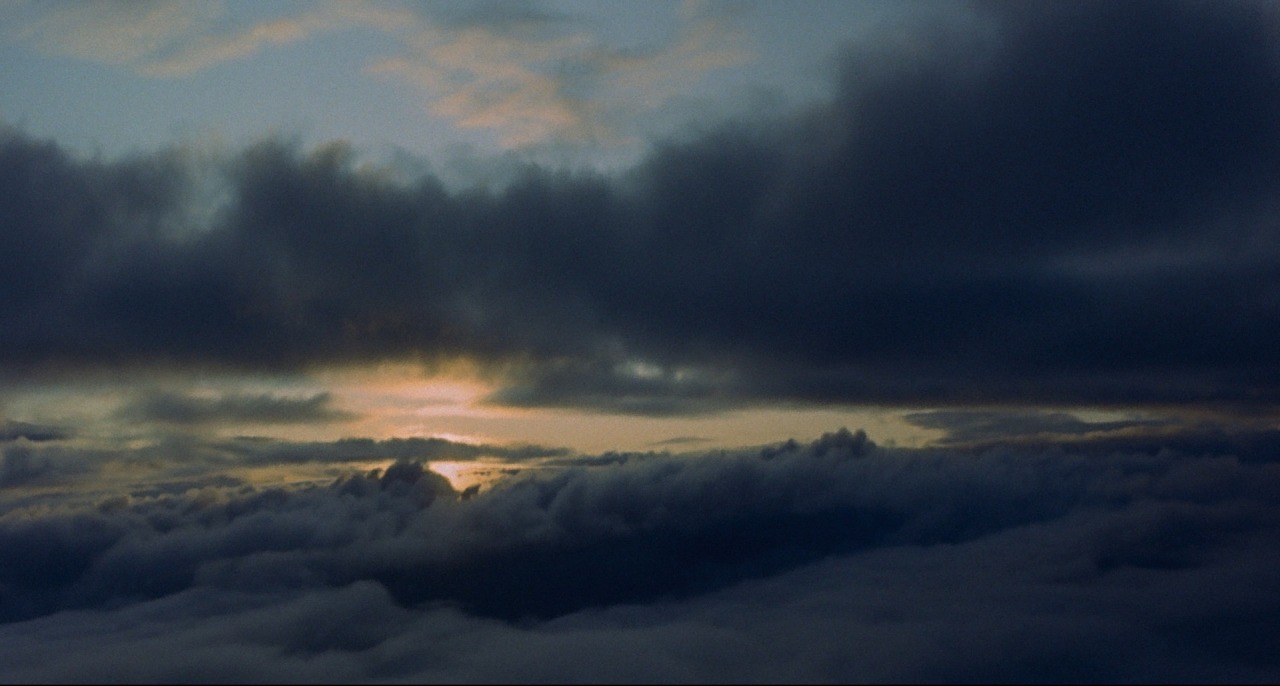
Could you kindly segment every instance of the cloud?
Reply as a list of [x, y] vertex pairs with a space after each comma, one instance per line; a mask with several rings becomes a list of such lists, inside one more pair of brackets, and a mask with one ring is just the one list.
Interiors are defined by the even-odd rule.
[[493, 130], [504, 148], [515, 149], [539, 145], [617, 145], [627, 133], [621, 123], [641, 112], [654, 112], [675, 96], [688, 93], [713, 71], [751, 61], [744, 36], [732, 28], [724, 15], [711, 12], [679, 12], [677, 37], [654, 46], [622, 49], [588, 32], [573, 17], [531, 5], [478, 5], [461, 11], [441, 5], [430, 21], [404, 39], [408, 52], [371, 65], [369, 73], [401, 77], [428, 96], [430, 112], [454, 122], [459, 128]]
[[753, 61], [757, 56], [744, 32], [734, 27], [735, 9], [730, 6], [711, 7], [698, 3], [683, 3], [679, 11], [679, 25], [676, 37], [668, 43], [655, 48], [607, 51], [602, 49], [592, 55], [592, 62], [606, 80], [612, 92], [628, 94], [627, 103], [645, 109], [655, 110], [676, 97], [689, 94], [693, 85], [707, 73]]
[[293, 464], [311, 462], [364, 462], [378, 460], [471, 460], [482, 458], [513, 462], [529, 461], [551, 457], [561, 457], [569, 453], [567, 449], [530, 445], [505, 446], [457, 442], [439, 438], [395, 438], [380, 440], [365, 438], [347, 438], [331, 442], [303, 442], [276, 440], [258, 437], [242, 437], [213, 443], [209, 446], [235, 455], [237, 460], [249, 464]]
[[549, 27], [573, 21], [572, 15], [552, 8], [547, 3], [535, 1], [519, 3], [483, 1], [463, 4], [440, 4], [419, 8], [430, 17], [431, 22], [451, 29], [481, 28], [495, 33], [518, 32], [531, 28]]
[[134, 498], [73, 512], [0, 516], [0, 548], [12, 562], [0, 569], [0, 673], [8, 680], [172, 678], [181, 681], [322, 673], [346, 679], [503, 680], [517, 677], [710, 680], [760, 678], [783, 681], [1153, 680], [1192, 675], [1205, 680], [1273, 680], [1280, 667], [1274, 655], [1280, 484], [1276, 460], [1248, 464], [1228, 455], [1191, 456], [1169, 450], [1095, 455], [1065, 445], [1049, 450], [1009, 447], [976, 452], [879, 448], [859, 432], [838, 431], [814, 442], [678, 457], [662, 455], [514, 481], [463, 502], [416, 463], [402, 462], [383, 473], [350, 475], [325, 486], [259, 489], [246, 485]]
[[[118, 161], [79, 161], [57, 147], [8, 130], [0, 147], [0, 178], [12, 191], [0, 203], [8, 249], [0, 256], [0, 287], [14, 296], [0, 306], [0, 353], [10, 374], [100, 366], [165, 364], [279, 370], [402, 359], [434, 363], [467, 358], [495, 380], [494, 402], [657, 414], [711, 411], [758, 402], [1105, 405], [1170, 404], [1267, 408], [1280, 401], [1276, 188], [1279, 152], [1275, 9], [1266, 4], [1126, 3], [1122, 5], [977, 5], [979, 25], [920, 22], [909, 40], [850, 56], [829, 101], [793, 115], [741, 120], [661, 143], [635, 168], [609, 175], [528, 167], [502, 187], [451, 191], [430, 175], [406, 181], [356, 165], [353, 151], [337, 144], [312, 150], [270, 139], [217, 163], [228, 199], [219, 212], [194, 214], [187, 195], [195, 163], [172, 151]], [[489, 42], [448, 44], [466, 56], [555, 58], [560, 44]], [[176, 233], [200, 216], [200, 231]]]
[[[0, 510], [0, 517], [26, 512], [64, 512], [120, 497], [149, 498], [204, 490], [235, 490], [243, 486], [265, 488], [281, 485], [330, 483], [337, 475], [395, 462], [460, 462], [493, 477], [520, 473], [527, 468], [571, 460], [570, 449], [518, 443], [501, 445], [457, 442], [440, 438], [344, 438], [332, 441], [298, 440], [243, 435], [228, 437], [189, 430], [215, 421], [254, 425], [272, 421], [262, 417], [229, 418], [225, 411], [211, 412], [211, 404], [179, 412], [169, 405], [162, 406], [171, 416], [149, 418], [147, 422], [160, 422], [159, 430], [125, 422], [125, 428], [95, 436], [86, 431], [83, 436], [37, 441], [22, 437], [6, 442], [0, 449], [0, 488], [6, 491]], [[291, 408], [289, 422], [299, 419]], [[127, 413], [116, 419], [131, 419]], [[483, 462], [487, 469], [476, 469]]]
[[1166, 427], [1172, 424], [1172, 420], [1128, 419], [1105, 421], [1087, 421], [1066, 412], [1018, 411], [941, 410], [937, 411], [906, 413], [902, 418], [916, 426], [945, 430], [947, 435], [938, 442], [949, 445], [998, 441], [1002, 442], [1025, 437], [1051, 440], [1075, 437], [1097, 438], [1099, 434], [1137, 429], [1141, 430]]
[[392, 8], [350, 3], [323, 4], [291, 16], [261, 18], [246, 24], [228, 15], [226, 2], [143, 2], [62, 3], [26, 13], [17, 23], [15, 34], [47, 53], [128, 67], [142, 75], [164, 78], [183, 77], [226, 62], [245, 59], [267, 47], [289, 45], [321, 34], [363, 26], [390, 32], [409, 17], [403, 12]]
[[8, 420], [0, 424], [0, 441], [8, 442], [23, 439], [34, 442], [56, 441], [68, 438], [72, 435], [68, 430], [59, 427], [45, 426], [30, 423]]
[[484, 399], [488, 403], [500, 406], [530, 407], [585, 406], [601, 411], [659, 416], [689, 415], [721, 411], [735, 404], [734, 389], [743, 383], [729, 370], [714, 370], [692, 366], [671, 367], [634, 359], [615, 360], [607, 358], [585, 361], [556, 359], [545, 364], [511, 370], [506, 374], [503, 385]]
[[729, 12], [685, 10], [673, 13], [678, 35], [657, 44], [622, 48], [591, 32], [582, 18], [535, 4], [488, 3], [407, 8], [361, 3], [326, 3], [284, 14], [241, 18], [223, 3], [103, 2], [87, 6], [68, 4], [45, 7], [28, 6], [15, 13], [13, 36], [43, 52], [125, 67], [150, 78], [181, 78], [226, 63], [245, 60], [269, 48], [286, 46], [353, 29], [374, 29], [398, 54], [366, 65], [369, 74], [394, 76], [424, 94], [429, 112], [463, 129], [492, 131], [505, 148], [554, 145], [615, 144], [631, 132], [618, 130], [637, 112], [653, 112], [677, 95], [688, 94], [711, 72], [751, 60], [744, 35], [732, 27]]
[[677, 436], [650, 443], [654, 446], [677, 446], [709, 442], [713, 439], [697, 436]]
[[65, 3], [46, 8], [45, 12], [29, 17], [18, 30], [18, 36], [33, 41], [44, 51], [112, 64], [138, 64], [154, 53], [168, 49], [174, 44], [187, 38], [201, 26], [222, 14], [223, 5], [216, 3], [182, 2], [110, 2], [89, 4]]
[[240, 31], [215, 37], [206, 35], [189, 37], [190, 42], [173, 53], [139, 64], [139, 71], [151, 76], [173, 77], [187, 75], [224, 62], [245, 58], [270, 45], [285, 45], [297, 42], [320, 30], [335, 28], [317, 14], [296, 18], [285, 18], [261, 22]]
[[5, 447], [0, 465], [0, 488], [34, 481], [50, 470], [48, 462], [34, 459], [30, 449], [20, 445]]
[[356, 415], [331, 407], [332, 395], [321, 392], [308, 397], [295, 398], [270, 394], [227, 394], [216, 397], [202, 397], [175, 393], [151, 392], [121, 409], [120, 416], [131, 419], [180, 425], [239, 423], [323, 423], [353, 419]]

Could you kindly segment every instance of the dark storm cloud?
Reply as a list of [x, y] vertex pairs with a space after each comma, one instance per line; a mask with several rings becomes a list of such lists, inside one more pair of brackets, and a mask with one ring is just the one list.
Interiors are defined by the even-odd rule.
[[332, 407], [330, 393], [320, 393], [302, 398], [264, 394], [227, 394], [216, 397], [202, 397], [170, 392], [150, 392], [122, 409], [119, 414], [126, 419], [185, 425], [228, 423], [324, 423], [352, 419], [355, 415]]
[[[60, 485], [92, 475], [101, 468], [101, 461], [109, 455], [106, 451], [80, 449], [60, 444], [60, 438], [41, 440], [21, 436], [0, 447], [0, 488], [20, 486], [43, 486]], [[9, 508], [0, 506], [0, 514]]]
[[1064, 446], [1046, 450], [1007, 448], [978, 452], [878, 449], [860, 433], [840, 431], [812, 443], [680, 457], [662, 456], [520, 480], [461, 502], [440, 478], [412, 462], [314, 487], [276, 490], [239, 486], [108, 502], [79, 512], [38, 512], [0, 518], [0, 639], [0, 676], [7, 680], [242, 680], [315, 674], [344, 679], [543, 680], [1002, 681], [1273, 681], [1280, 670], [1273, 617], [1280, 609], [1280, 465], [1274, 460], [1249, 464], [1225, 455], [1188, 456], [1171, 450], [1095, 455]]
[[852, 49], [831, 100], [789, 117], [735, 123], [658, 145], [640, 165], [615, 177], [528, 168], [503, 188], [451, 192], [432, 176], [405, 183], [359, 168], [341, 145], [304, 153], [285, 143], [266, 141], [220, 167], [229, 199], [217, 212], [197, 211], [188, 180], [197, 174], [177, 153], [112, 162], [74, 160], [56, 146], [7, 131], [0, 146], [0, 218], [4, 243], [0, 265], [0, 356], [13, 374], [49, 366], [163, 362], [269, 368], [406, 357], [428, 361], [466, 355], [501, 371], [495, 403], [580, 406], [654, 414], [715, 410], [747, 400], [918, 402], [1201, 403], [1275, 404], [1280, 398], [1280, 254], [1276, 216], [1280, 209], [1280, 72], [1276, 8], [1259, 2], [979, 3], [963, 26], [921, 20], [907, 42]]
[[24, 439], [35, 442], [54, 441], [62, 440], [70, 437], [71, 433], [64, 428], [38, 425], [26, 422], [12, 421], [0, 422], [0, 441], [15, 441], [19, 439]]

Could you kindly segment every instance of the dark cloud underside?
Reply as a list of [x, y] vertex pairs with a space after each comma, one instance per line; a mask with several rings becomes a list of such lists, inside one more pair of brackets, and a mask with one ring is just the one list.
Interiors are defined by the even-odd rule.
[[262, 394], [255, 395], [229, 394], [216, 397], [198, 397], [175, 393], [155, 392], [147, 394], [121, 409], [120, 414], [123, 418], [180, 425], [191, 425], [229, 423], [320, 423], [352, 419], [355, 415], [331, 407], [331, 394], [325, 393], [299, 398]]
[[[656, 147], [643, 163], [616, 178], [530, 169], [500, 191], [449, 192], [431, 176], [405, 183], [359, 169], [341, 145], [306, 153], [274, 141], [244, 151], [216, 170], [198, 168], [175, 153], [112, 162], [84, 161], [10, 130], [0, 142], [0, 356], [8, 370], [125, 363], [207, 364], [269, 369], [391, 358], [474, 358], [503, 371], [495, 403], [586, 406], [652, 414], [712, 410], [751, 399], [904, 402], [1215, 402], [1273, 405], [1280, 397], [1280, 257], [1276, 190], [1280, 184], [1280, 71], [1275, 6], [1258, 3], [981, 3], [964, 29], [921, 22], [911, 48], [852, 51], [831, 101], [771, 122], [748, 120]], [[214, 213], [200, 206], [194, 178], [218, 173], [231, 198]]]
[[[228, 470], [311, 465], [341, 471], [350, 469], [350, 463], [405, 461], [421, 462], [482, 460], [510, 464], [571, 459], [569, 449], [529, 445], [497, 445], [461, 443], [438, 438], [395, 438], [380, 440], [365, 438], [346, 438], [334, 441], [289, 441], [263, 437], [201, 438], [199, 434], [180, 433], [155, 437], [143, 445], [86, 446], [18, 440], [0, 449], [0, 489], [11, 488], [5, 501], [0, 501], [0, 516], [22, 507], [20, 486], [42, 486], [54, 488], [45, 500], [82, 501], [86, 487], [92, 495], [105, 486], [117, 488], [125, 495], [153, 495], [158, 491], [179, 493], [204, 486], [207, 480], [228, 478], [218, 472]], [[122, 483], [105, 480], [112, 474], [132, 474], [135, 481]]]
[[26, 422], [10, 421], [0, 422], [0, 442], [6, 442], [24, 439], [34, 442], [56, 441], [68, 438], [72, 434], [64, 428], [38, 425]]
[[282, 679], [526, 681], [603, 680], [940, 681], [1273, 681], [1280, 673], [1274, 617], [1280, 610], [1280, 473], [1274, 458], [1248, 464], [1228, 455], [1191, 456], [1169, 450], [1098, 455], [1060, 448], [963, 451], [878, 449], [861, 434], [840, 431], [812, 443], [682, 457], [659, 456], [521, 480], [461, 502], [443, 481], [413, 462], [315, 487], [264, 490], [240, 484], [106, 501], [94, 508], [0, 516], [0, 677], [5, 680], [184, 681]]

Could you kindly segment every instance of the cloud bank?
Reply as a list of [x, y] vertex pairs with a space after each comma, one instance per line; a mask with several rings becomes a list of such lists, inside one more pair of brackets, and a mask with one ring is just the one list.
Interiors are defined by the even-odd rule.
[[107, 500], [83, 509], [13, 512], [1, 516], [0, 673], [6, 681], [89, 680], [491, 680], [1046, 681], [1273, 681], [1280, 672], [1273, 617], [1280, 608], [1280, 470], [1275, 460], [1245, 463], [1230, 454], [1187, 454], [1169, 450], [1099, 455], [1062, 449], [902, 450], [876, 447], [860, 432], [839, 431], [809, 444], [783, 443], [760, 449], [676, 456], [651, 454], [514, 481], [464, 501], [418, 462], [402, 461], [384, 471], [343, 477], [330, 484], [287, 489], [232, 484]]
[[[266, 140], [212, 168], [177, 150], [115, 161], [76, 159], [53, 144], [7, 129], [0, 144], [4, 248], [0, 273], [0, 356], [8, 370], [125, 364], [193, 364], [262, 369], [390, 359], [478, 359], [506, 381], [493, 400], [513, 404], [594, 406], [651, 413], [709, 410], [750, 399], [937, 403], [991, 401], [1276, 403], [1278, 372], [1276, 180], [1280, 150], [1276, 15], [1269, 4], [981, 4], [974, 10], [984, 30], [921, 24], [912, 48], [852, 52], [830, 102], [767, 122], [745, 120], [660, 145], [631, 171], [610, 176], [530, 168], [500, 190], [448, 191], [430, 175], [406, 182], [359, 165], [341, 144], [308, 151]], [[196, 181], [213, 174], [226, 189], [224, 202], [197, 210]]]

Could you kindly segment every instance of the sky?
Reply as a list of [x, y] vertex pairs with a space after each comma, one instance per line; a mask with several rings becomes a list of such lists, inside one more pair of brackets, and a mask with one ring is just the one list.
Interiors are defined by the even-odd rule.
[[1280, 11], [1269, 2], [714, 2], [7, 2], [0, 3], [0, 666], [3, 682], [64, 681], [763, 681], [1270, 682], [1280, 676]]

